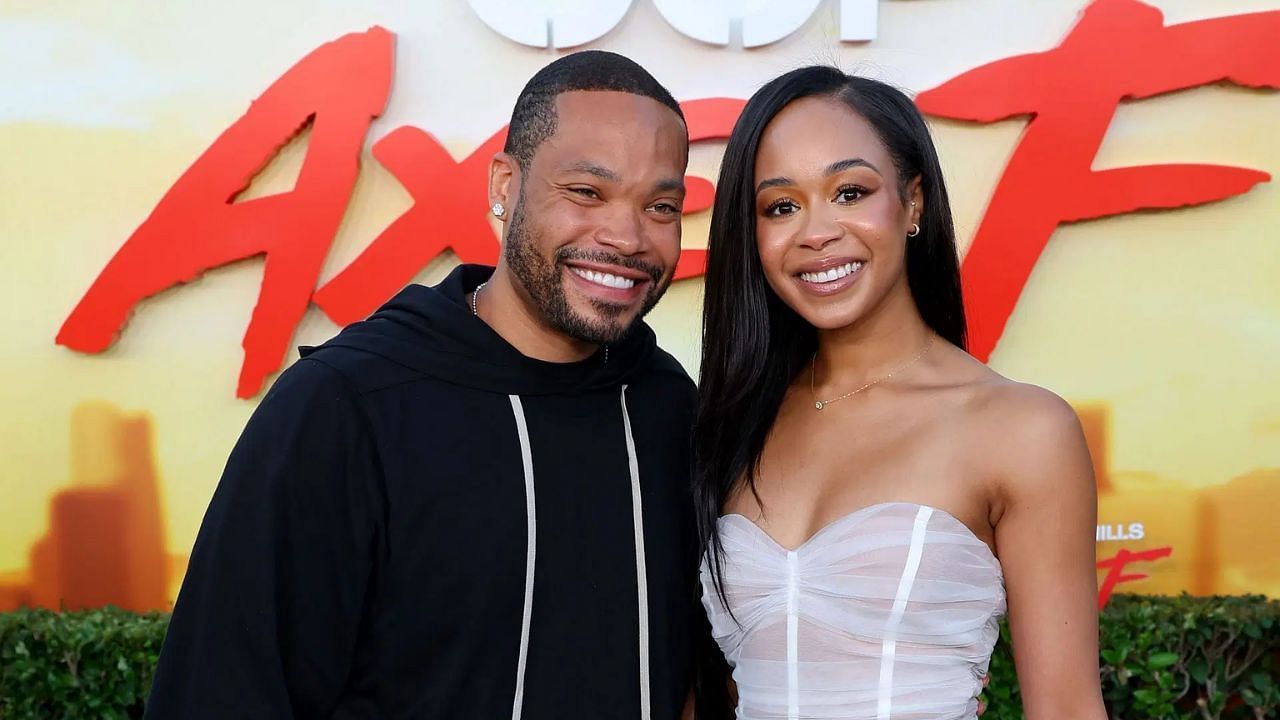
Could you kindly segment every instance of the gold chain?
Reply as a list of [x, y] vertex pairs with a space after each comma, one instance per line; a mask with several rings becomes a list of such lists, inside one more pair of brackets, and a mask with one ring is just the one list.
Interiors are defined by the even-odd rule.
[[816, 373], [816, 352], [811, 362], [811, 392], [816, 410], [821, 411], [826, 406], [860, 393], [878, 384], [891, 378], [910, 367], [923, 358], [929, 351], [933, 344], [933, 336], [931, 335], [924, 348], [909, 360], [885, 375], [841, 396], [828, 400], [819, 400], [816, 395], [815, 383]]

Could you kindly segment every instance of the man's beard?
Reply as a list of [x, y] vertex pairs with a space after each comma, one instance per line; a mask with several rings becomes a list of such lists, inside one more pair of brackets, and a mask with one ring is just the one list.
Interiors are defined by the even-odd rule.
[[[522, 197], [513, 210], [507, 231], [504, 258], [511, 271], [524, 287], [541, 316], [556, 330], [581, 341], [601, 345], [617, 343], [630, 333], [656, 304], [667, 288], [662, 282], [663, 270], [655, 265], [602, 250], [593, 252], [570, 247], [559, 248], [552, 260], [540, 254], [537, 233], [526, 226]], [[590, 300], [599, 318], [591, 318], [577, 312], [570, 306], [562, 283], [561, 268], [565, 260], [577, 260], [609, 264], [640, 271], [649, 276], [651, 283], [640, 312], [625, 325], [619, 320], [630, 306]]]

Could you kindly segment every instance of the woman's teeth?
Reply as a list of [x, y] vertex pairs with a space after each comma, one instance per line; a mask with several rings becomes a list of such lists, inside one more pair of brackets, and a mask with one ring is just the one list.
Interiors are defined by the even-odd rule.
[[629, 289], [634, 287], [636, 283], [635, 280], [605, 273], [576, 268], [570, 268], [572, 272], [592, 282], [608, 287], [620, 289]]
[[860, 262], [851, 262], [844, 265], [833, 268], [820, 272], [811, 272], [801, 273], [799, 277], [806, 282], [818, 284], [832, 282], [855, 272], [862, 267], [864, 263]]

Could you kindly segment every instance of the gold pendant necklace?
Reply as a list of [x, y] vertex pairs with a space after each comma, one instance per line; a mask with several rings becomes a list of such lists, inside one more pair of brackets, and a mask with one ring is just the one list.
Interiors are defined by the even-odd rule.
[[931, 335], [924, 348], [909, 360], [885, 375], [841, 396], [828, 400], [819, 400], [816, 394], [815, 384], [816, 372], [816, 352], [811, 362], [811, 395], [814, 400], [815, 409], [820, 411], [830, 404], [849, 398], [893, 377], [897, 374], [913, 365], [925, 356], [933, 346], [933, 336]]

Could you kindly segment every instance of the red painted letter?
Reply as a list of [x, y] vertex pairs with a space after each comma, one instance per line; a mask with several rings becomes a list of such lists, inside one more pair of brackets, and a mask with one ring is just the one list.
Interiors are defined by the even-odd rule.
[[[709, 98], [682, 103], [682, 110], [686, 117], [691, 143], [701, 141], [728, 138], [736, 121], [745, 105], [745, 101], [731, 98]], [[705, 179], [694, 176], [686, 176], [687, 194], [685, 204], [685, 214], [691, 214], [711, 208], [714, 201], [714, 185]], [[702, 249], [688, 249], [682, 251], [674, 276], [676, 280], [705, 275], [707, 251]]]
[[1096, 562], [1096, 568], [1109, 570], [1099, 590], [1098, 603], [1099, 611], [1104, 608], [1112, 595], [1115, 587], [1121, 583], [1146, 579], [1149, 575], [1138, 573], [1123, 575], [1124, 568], [1130, 563], [1152, 561], [1169, 556], [1172, 552], [1172, 547], [1163, 547], [1135, 553], [1123, 548], [1115, 556]]
[[1263, 12], [1164, 26], [1161, 11], [1135, 0], [1096, 0], [1063, 43], [1049, 51], [1000, 60], [968, 72], [918, 96], [917, 102], [924, 113], [985, 123], [1028, 114], [1031, 119], [997, 187], [963, 265], [962, 278], [973, 354], [985, 361], [997, 343], [1036, 262], [1058, 224], [1148, 209], [1172, 208], [1215, 201], [1243, 193], [1271, 176], [1260, 171], [1213, 165], [1166, 165], [1094, 170], [1092, 164], [1119, 103], [1222, 81], [1253, 87], [1280, 88], [1280, 55], [1275, 49], [1280, 30], [1280, 11]]
[[415, 274], [445, 250], [452, 249], [463, 263], [496, 264], [499, 245], [488, 223], [487, 176], [490, 159], [502, 149], [507, 133], [504, 126], [459, 164], [431, 135], [417, 128], [405, 125], [374, 144], [373, 155], [392, 172], [414, 199], [414, 205], [387, 227], [355, 260], [316, 292], [314, 301], [336, 324], [343, 325], [365, 318], [412, 280]]
[[[107, 265], [63, 325], [56, 341], [82, 353], [106, 350], [125, 323], [131, 310], [143, 299], [190, 280], [211, 269], [260, 254], [267, 255], [261, 292], [243, 340], [245, 355], [236, 392], [241, 398], [257, 394], [266, 376], [281, 366], [296, 326], [306, 310], [319, 273], [348, 202], [358, 170], [359, 155], [368, 125], [383, 109], [389, 91], [393, 58], [393, 35], [377, 26], [364, 33], [348, 35], [318, 48], [290, 69], [251, 105], [247, 113], [226, 130], [178, 180]], [[309, 121], [313, 123], [305, 160], [293, 191], [238, 203], [234, 201], [255, 176]]]

